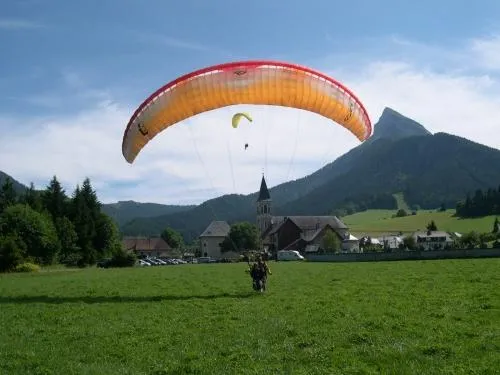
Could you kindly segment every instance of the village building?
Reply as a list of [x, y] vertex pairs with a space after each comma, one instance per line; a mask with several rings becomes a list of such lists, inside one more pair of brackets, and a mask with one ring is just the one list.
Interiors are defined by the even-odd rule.
[[[272, 216], [272, 200], [263, 175], [256, 205], [256, 225], [259, 230], [265, 251], [275, 253], [279, 250], [297, 250], [304, 253], [315, 253], [325, 251], [323, 244], [324, 236], [329, 232], [337, 236], [338, 240], [341, 245], [340, 252], [360, 252], [359, 240], [348, 232], [348, 228], [337, 216]], [[199, 237], [202, 256], [218, 259], [228, 257], [221, 250], [221, 244], [230, 232], [230, 225], [224, 221], [212, 221]]]
[[139, 256], [152, 257], [150, 258], [161, 257], [169, 257], [172, 253], [173, 249], [160, 237], [125, 237], [122, 241], [122, 245], [125, 250], [135, 252]]
[[218, 259], [222, 257], [221, 245], [224, 240], [228, 235], [230, 230], [229, 224], [225, 221], [212, 221], [200, 236], [199, 235], [201, 249], [201, 253], [203, 257], [209, 257], [213, 258]]
[[450, 234], [446, 232], [442, 231], [418, 231], [413, 234], [417, 248], [422, 248], [426, 251], [444, 249], [449, 247], [453, 244], [454, 240]]
[[297, 250], [301, 252], [313, 253], [324, 251], [323, 246], [323, 238], [329, 231], [336, 235], [341, 245], [340, 252], [359, 252], [359, 240], [349, 233], [348, 228], [340, 219], [335, 216], [273, 216], [272, 211], [272, 200], [263, 175], [257, 201], [257, 213], [256, 224], [261, 233], [261, 237], [265, 250], [269, 252], [274, 253], [280, 250]]
[[379, 240], [380, 242], [383, 246], [385, 250], [389, 251], [393, 251], [398, 250], [403, 247], [403, 240], [402, 236], [398, 235], [385, 235], [387, 236], [380, 237]]

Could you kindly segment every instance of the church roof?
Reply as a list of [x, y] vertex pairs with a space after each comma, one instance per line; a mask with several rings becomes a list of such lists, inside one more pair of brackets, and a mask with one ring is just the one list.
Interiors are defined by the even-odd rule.
[[286, 221], [288, 219], [294, 223], [303, 232], [305, 236], [313, 238], [327, 225], [334, 229], [349, 229], [340, 219], [335, 216], [273, 216], [271, 220], [271, 225], [263, 232], [262, 237], [264, 238], [278, 232]]
[[260, 201], [267, 200], [271, 199], [270, 196], [264, 176], [262, 176], [261, 184], [259, 194], [257, 201]]
[[277, 224], [276, 228], [282, 224], [288, 219], [290, 219], [296, 225], [303, 230], [306, 229], [310, 229], [314, 228], [318, 229], [322, 228], [327, 225], [329, 225], [333, 228], [343, 229], [347, 229], [347, 226], [340, 220], [335, 216], [273, 216], [272, 219], [273, 223]]
[[157, 250], [169, 250], [172, 248], [160, 237], [151, 237], [147, 238], [143, 237], [127, 237], [123, 239], [122, 243], [126, 249], [135, 249], [140, 251]]

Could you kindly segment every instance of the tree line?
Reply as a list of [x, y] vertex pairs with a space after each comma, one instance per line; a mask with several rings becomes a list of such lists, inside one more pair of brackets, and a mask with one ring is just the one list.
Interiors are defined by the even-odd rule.
[[94, 264], [101, 258], [111, 256], [118, 262], [132, 263], [122, 248], [118, 229], [112, 219], [101, 211], [101, 205], [88, 177], [81, 184], [77, 186], [69, 197], [55, 175], [43, 191], [35, 190], [33, 183], [23, 193], [15, 190], [12, 180], [8, 177], [0, 189], [0, 271], [8, 271], [26, 262], [42, 265], [61, 263], [68, 265], [85, 266]]
[[470, 217], [477, 217], [500, 214], [500, 186], [496, 189], [490, 188], [486, 190], [477, 189], [472, 197], [471, 197], [470, 193], [467, 194], [465, 200], [459, 201], [456, 206], [456, 215], [463, 218]]

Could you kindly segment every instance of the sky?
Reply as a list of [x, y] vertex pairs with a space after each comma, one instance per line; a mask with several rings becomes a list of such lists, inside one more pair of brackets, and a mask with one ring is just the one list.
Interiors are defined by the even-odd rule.
[[[0, 169], [22, 183], [43, 189], [55, 174], [69, 195], [88, 176], [103, 203], [130, 200], [168, 204], [196, 204], [224, 194], [246, 194], [258, 190], [263, 172], [269, 186], [307, 176], [361, 143], [346, 129], [317, 114], [289, 108], [258, 106], [227, 107], [197, 115], [159, 134], [141, 152], [132, 165], [122, 157], [121, 144], [124, 130], [135, 109], [156, 89], [186, 73], [219, 63], [253, 59], [279, 60], [304, 65], [326, 73], [349, 87], [364, 104], [374, 125], [385, 107], [389, 107], [421, 123], [430, 131], [451, 133], [499, 149], [500, 143], [500, 2], [496, 0], [469, 1], [455, 0], [430, 1], [384, 0], [377, 1], [293, 0], [256, 0], [241, 2], [230, 0], [185, 0], [181, 1], [125, 0], [90, 0], [79, 2], [48, 0], [17, 0], [3, 3], [0, 18]], [[245, 110], [253, 116], [252, 124], [233, 131], [230, 126], [232, 114]]]

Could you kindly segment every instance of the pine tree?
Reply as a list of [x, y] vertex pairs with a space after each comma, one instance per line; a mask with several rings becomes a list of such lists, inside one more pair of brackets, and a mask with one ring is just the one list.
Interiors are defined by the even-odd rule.
[[66, 205], [67, 198], [64, 190], [61, 185], [56, 176], [53, 177], [46, 189], [43, 193], [43, 201], [45, 207], [51, 215], [54, 220], [65, 215], [67, 210]]
[[80, 264], [82, 265], [91, 264], [95, 259], [95, 252], [92, 246], [92, 240], [95, 234], [95, 230], [92, 219], [92, 216], [89, 209], [86, 204], [85, 199], [78, 184], [72, 196], [70, 213], [71, 211], [71, 220], [74, 224], [74, 228], [77, 234], [77, 244], [80, 254]]
[[78, 238], [77, 244], [81, 255], [81, 264], [93, 264], [98, 259], [116, 247], [118, 237], [116, 228], [109, 225], [110, 221], [105, 219], [100, 211], [101, 206], [96, 193], [92, 186], [89, 178], [85, 178], [81, 187], [77, 186], [72, 196], [71, 213], [71, 218], [75, 228]]
[[17, 196], [16, 192], [14, 188], [13, 182], [11, 178], [7, 177], [4, 183], [0, 189], [0, 213], [2, 212], [8, 207], [15, 204], [17, 200]]
[[68, 264], [72, 264], [79, 259], [79, 249], [77, 245], [78, 240], [78, 236], [73, 223], [65, 216], [56, 218], [55, 223], [55, 227], [58, 235], [58, 239], [60, 244], [60, 248], [59, 261]]
[[436, 231], [438, 230], [436, 225], [433, 219], [427, 226], [427, 230], [430, 231]]
[[42, 212], [43, 208], [43, 204], [40, 192], [37, 191], [34, 186], [33, 182], [31, 182], [29, 187], [22, 196], [20, 200], [22, 201], [20, 202], [28, 205], [33, 209], [38, 212]]

